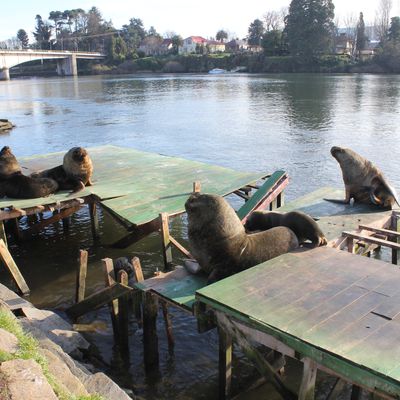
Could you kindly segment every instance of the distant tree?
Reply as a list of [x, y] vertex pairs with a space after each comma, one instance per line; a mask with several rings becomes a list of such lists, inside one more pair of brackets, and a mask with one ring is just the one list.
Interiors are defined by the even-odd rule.
[[219, 30], [216, 35], [216, 40], [222, 42], [226, 39], [228, 38], [228, 36], [227, 32], [223, 30]]
[[43, 21], [41, 16], [40, 15], [36, 15], [35, 20], [36, 18], [36, 25], [35, 30], [33, 33], [37, 43], [37, 45], [40, 49], [47, 50], [51, 48], [51, 43], [52, 27], [48, 21]]
[[61, 31], [63, 23], [64, 23], [64, 16], [63, 12], [59, 11], [51, 11], [49, 14], [49, 20], [54, 21], [54, 23], [53, 27], [55, 31], [55, 33], [56, 41], [57, 41], [59, 34], [60, 30]]
[[138, 18], [132, 18], [129, 20], [129, 24], [123, 25], [122, 30], [122, 36], [127, 46], [128, 51], [131, 55], [136, 53], [137, 49], [142, 41], [146, 35], [142, 20]]
[[120, 63], [124, 61], [126, 59], [128, 51], [127, 46], [123, 38], [119, 36], [112, 36], [110, 42], [109, 41], [108, 57], [108, 61], [111, 63]]
[[300, 55], [304, 57], [311, 57], [316, 55], [330, 52], [332, 47], [332, 40], [334, 32], [334, 25], [333, 21], [334, 15], [334, 6], [332, 0], [292, 0], [289, 9], [288, 14], [285, 19], [285, 35], [286, 33], [290, 53], [294, 55]]
[[283, 55], [287, 53], [287, 48], [282, 30], [275, 29], [277, 30], [270, 30], [264, 33], [263, 38], [261, 44], [264, 50], [264, 54], [270, 56], [279, 56]]
[[25, 30], [23, 29], [19, 29], [17, 33], [17, 37], [18, 39], [21, 43], [22, 48], [25, 49], [28, 47], [29, 42], [29, 38]]
[[183, 40], [181, 36], [176, 34], [170, 39], [172, 39], [172, 43], [173, 49], [174, 54], [178, 54], [179, 50], [179, 47], [183, 45]]
[[358, 53], [366, 48], [367, 38], [365, 32], [365, 25], [364, 21], [363, 14], [364, 13], [360, 12], [359, 18], [357, 26], [356, 47], [356, 49]]
[[158, 33], [154, 27], [155, 26], [151, 26], [147, 32], [146, 36], [158, 37], [161, 38], [162, 36]]
[[264, 33], [264, 29], [263, 22], [259, 19], [255, 19], [250, 25], [248, 29], [248, 40], [249, 44], [254, 45], [260, 45]]
[[284, 16], [283, 16], [282, 12], [281, 12], [273, 10], [271, 11], [267, 11], [263, 16], [265, 31], [269, 32], [270, 31], [277, 31], [281, 29], [282, 29], [283, 21]]
[[400, 42], [400, 17], [396, 16], [397, 17], [392, 17], [391, 20], [390, 26], [388, 30], [388, 40], [392, 42]]
[[380, 0], [378, 9], [375, 14], [375, 22], [374, 20], [375, 31], [382, 45], [387, 38], [390, 22], [390, 14], [392, 7], [392, 0]]

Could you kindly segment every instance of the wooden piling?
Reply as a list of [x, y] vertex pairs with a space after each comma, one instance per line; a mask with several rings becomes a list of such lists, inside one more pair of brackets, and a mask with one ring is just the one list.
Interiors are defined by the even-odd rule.
[[96, 240], [99, 238], [99, 223], [97, 210], [96, 201], [92, 201], [88, 204], [91, 223], [91, 227], [93, 239]]
[[[128, 333], [129, 319], [129, 299], [126, 295], [122, 295], [118, 300], [118, 326], [119, 336], [118, 341], [120, 348], [121, 354], [123, 358], [129, 360], [129, 337]], [[128, 287], [128, 275], [125, 270], [121, 270], [118, 274], [118, 282]]]
[[232, 338], [222, 327], [218, 327], [219, 341], [219, 399], [222, 400], [229, 399], [231, 391], [232, 369]]
[[172, 260], [172, 247], [170, 239], [169, 230], [169, 218], [168, 213], [161, 213], [160, 215], [159, 213], [160, 223], [160, 230], [162, 242], [162, 250], [165, 270], [167, 270], [171, 268]]
[[[391, 230], [392, 230], [396, 232], [398, 231], [399, 220], [399, 216], [397, 214], [393, 213], [392, 212], [391, 221]], [[397, 265], [398, 259], [398, 250], [393, 248], [392, 249], [392, 263], [396, 265]], [[398, 238], [394, 236], [392, 239], [393, 242], [398, 243]]]
[[[110, 287], [114, 284], [116, 280], [114, 267], [113, 264], [113, 260], [109, 258], [104, 258], [106, 259], [102, 259], [105, 277], [105, 286]], [[118, 300], [112, 300], [110, 307], [110, 312], [114, 335], [117, 339], [118, 335], [118, 318], [117, 320], [118, 314]]]
[[4, 221], [0, 221], [0, 240], [3, 240], [4, 243], [7, 248], [7, 238], [5, 228]]
[[158, 342], [157, 330], [156, 326], [158, 307], [158, 301], [156, 296], [147, 290], [146, 292], [143, 292], [143, 334], [144, 356], [144, 360], [145, 368], [146, 372], [150, 372], [158, 369], [159, 365]]
[[315, 394], [315, 386], [317, 371], [317, 365], [314, 361], [307, 357], [303, 359], [303, 372], [302, 379], [299, 391], [298, 400], [314, 400]]
[[[142, 296], [140, 296], [140, 291], [136, 291], [133, 296], [133, 307], [135, 316], [139, 326], [142, 325], [142, 315], [141, 308], [142, 300]], [[131, 261], [131, 263], [134, 269], [134, 273], [136, 281], [137, 282], [141, 282], [145, 279], [144, 278], [139, 258], [137, 257], [133, 257]]]
[[77, 273], [76, 296], [76, 303], [78, 303], [84, 299], [85, 297], [85, 289], [87, 272], [88, 252], [85, 250], [80, 250], [79, 261], [78, 269]]
[[165, 324], [167, 339], [169, 352], [172, 353], [174, 348], [174, 340], [171, 321], [170, 316], [168, 312], [168, 306], [166, 302], [161, 300], [161, 304], [163, 316]]

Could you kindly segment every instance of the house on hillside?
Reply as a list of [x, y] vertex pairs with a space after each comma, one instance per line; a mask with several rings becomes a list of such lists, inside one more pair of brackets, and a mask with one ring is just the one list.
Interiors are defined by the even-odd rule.
[[226, 50], [232, 52], [232, 53], [243, 52], [247, 51], [248, 45], [247, 41], [245, 40], [234, 39], [226, 43]]
[[247, 48], [247, 51], [253, 53], [259, 53], [263, 52], [263, 47], [259, 45], [251, 45], [249, 44]]
[[182, 46], [179, 46], [179, 54], [187, 54], [196, 53], [196, 52], [199, 47], [203, 47], [207, 45], [207, 40], [204, 38], [200, 36], [191, 36], [189, 37], [184, 39], [183, 42]]
[[335, 42], [334, 40], [335, 48], [335, 54], [340, 55], [347, 55], [351, 56], [353, 53], [353, 48], [354, 44], [353, 39], [349, 38], [347, 34], [345, 33], [340, 33], [339, 35], [335, 37]]
[[226, 45], [222, 42], [213, 40], [207, 40], [206, 42], [206, 46], [208, 53], [214, 53], [221, 52], [225, 52]]
[[172, 51], [173, 47], [171, 39], [163, 39], [158, 36], [149, 36], [144, 38], [137, 50], [142, 52], [147, 56], [154, 56], [165, 55]]

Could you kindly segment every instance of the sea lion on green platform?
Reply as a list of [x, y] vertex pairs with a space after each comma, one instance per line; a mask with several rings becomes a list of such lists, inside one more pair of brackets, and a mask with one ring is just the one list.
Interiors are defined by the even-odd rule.
[[93, 172], [93, 165], [87, 150], [81, 147], [73, 147], [64, 155], [63, 164], [53, 168], [32, 174], [31, 177], [48, 177], [57, 181], [60, 190], [72, 190], [73, 192], [77, 192], [81, 190], [86, 186], [92, 185], [91, 179]]
[[55, 192], [58, 188], [57, 182], [48, 178], [34, 178], [23, 175], [19, 164], [11, 150], [8, 146], [4, 146], [0, 152], [0, 197], [6, 196], [10, 198], [24, 198], [22, 199], [45, 197]]
[[310, 216], [300, 211], [293, 211], [285, 213], [262, 211], [254, 211], [248, 218], [245, 224], [245, 229], [248, 231], [264, 231], [279, 226], [285, 226], [291, 229], [295, 233], [300, 244], [310, 240], [314, 247], [322, 246], [327, 244], [327, 240], [315, 220]]
[[193, 193], [185, 203], [185, 207], [188, 217], [188, 231], [191, 253], [205, 272], [209, 274], [208, 281], [213, 282], [278, 256], [298, 247], [298, 241], [295, 234], [288, 227], [277, 227], [264, 232], [246, 234], [244, 227], [236, 213], [224, 198], [216, 195]]
[[371, 204], [386, 208], [392, 208], [395, 203], [399, 205], [399, 200], [396, 191], [387, 181], [380, 169], [369, 161], [350, 149], [335, 146], [331, 148], [331, 154], [338, 162], [342, 171], [343, 179], [345, 186], [345, 200], [326, 199], [326, 200], [348, 204], [352, 198], [358, 203]]

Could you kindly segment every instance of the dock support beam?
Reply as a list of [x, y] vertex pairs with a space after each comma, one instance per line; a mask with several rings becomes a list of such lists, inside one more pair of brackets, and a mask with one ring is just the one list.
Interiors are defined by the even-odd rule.
[[91, 224], [92, 235], [94, 240], [97, 240], [99, 237], [99, 222], [98, 218], [97, 207], [95, 202], [90, 202], [89, 205], [89, 209]]
[[150, 372], [158, 370], [159, 364], [158, 342], [157, 329], [156, 325], [158, 308], [158, 301], [156, 296], [149, 292], [143, 292], [143, 334], [144, 356], [144, 360], [145, 368], [146, 372]]
[[307, 357], [303, 359], [303, 374], [301, 383], [299, 391], [298, 400], [314, 400], [315, 394], [315, 386], [317, 371], [317, 365], [314, 361]]
[[228, 399], [230, 397], [231, 389], [232, 367], [232, 337], [222, 328], [218, 326], [219, 340], [219, 399], [222, 400]]
[[162, 242], [162, 249], [164, 261], [165, 270], [166, 270], [170, 269], [172, 262], [172, 247], [170, 239], [169, 228], [169, 218], [168, 213], [162, 213], [159, 215], [160, 221], [160, 230]]

